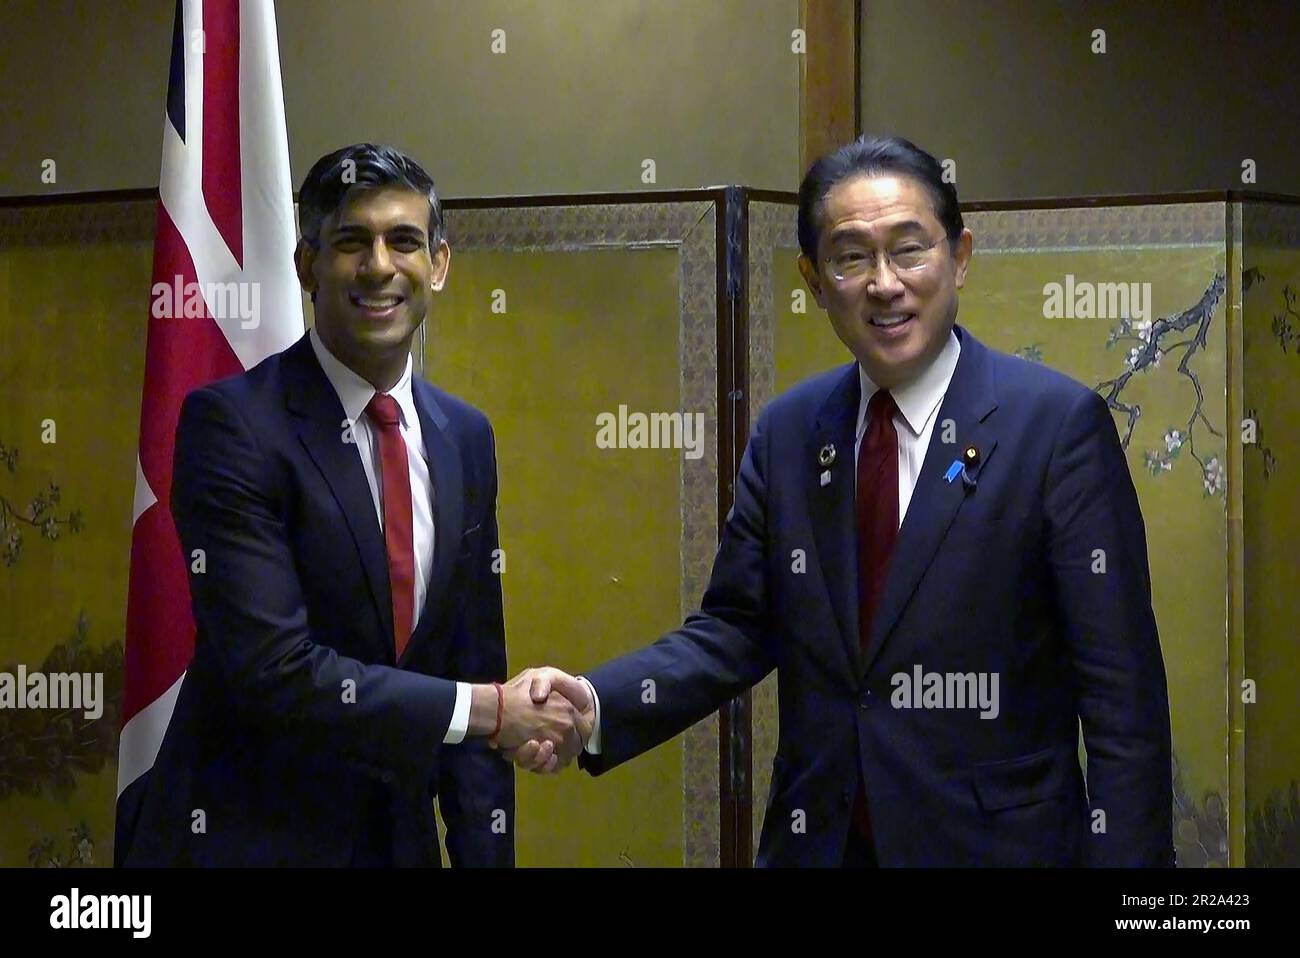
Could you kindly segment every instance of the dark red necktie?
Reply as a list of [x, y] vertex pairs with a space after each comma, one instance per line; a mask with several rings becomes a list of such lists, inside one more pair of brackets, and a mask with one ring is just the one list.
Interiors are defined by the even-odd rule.
[[413, 535], [412, 495], [406, 445], [401, 435], [398, 403], [388, 394], [376, 393], [366, 408], [379, 438], [383, 518], [393, 613], [396, 658], [400, 659], [410, 638], [413, 628], [415, 573]]
[[[898, 407], [886, 390], [878, 390], [869, 400], [867, 429], [860, 446], [857, 463], [856, 506], [859, 583], [859, 640], [864, 663], [868, 654], [873, 622], [880, 603], [899, 524], [898, 439], [893, 419]], [[853, 824], [863, 838], [871, 842], [871, 830], [863, 785], [860, 781], [853, 811]]]

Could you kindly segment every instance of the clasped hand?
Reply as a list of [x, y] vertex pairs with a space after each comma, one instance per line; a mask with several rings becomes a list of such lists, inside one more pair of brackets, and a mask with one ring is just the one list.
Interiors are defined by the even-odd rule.
[[581, 751], [591, 737], [595, 708], [589, 690], [583, 682], [560, 670], [551, 668], [525, 669], [503, 686], [503, 709], [500, 733], [490, 744], [501, 752], [503, 758], [526, 770], [549, 774], [565, 768]]

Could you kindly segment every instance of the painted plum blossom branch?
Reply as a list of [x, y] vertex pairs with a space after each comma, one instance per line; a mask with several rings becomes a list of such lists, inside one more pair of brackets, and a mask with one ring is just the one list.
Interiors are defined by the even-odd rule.
[[[1282, 287], [1283, 303], [1282, 311], [1274, 315], [1271, 325], [1272, 332], [1279, 342], [1284, 353], [1288, 352], [1288, 346], [1294, 342], [1300, 344], [1300, 293], [1288, 283]], [[1300, 348], [1296, 348], [1296, 353], [1300, 355]]]
[[[1176, 371], [1191, 382], [1197, 399], [1183, 428], [1171, 427], [1164, 435], [1165, 449], [1146, 450], [1143, 463], [1155, 476], [1169, 470], [1184, 447], [1199, 466], [1206, 496], [1218, 496], [1224, 491], [1226, 479], [1224, 466], [1218, 455], [1203, 459], [1195, 450], [1195, 433], [1198, 422], [1212, 435], [1222, 440], [1223, 436], [1204, 414], [1204, 390], [1190, 363], [1193, 356], [1207, 347], [1207, 335], [1214, 311], [1226, 288], [1224, 273], [1216, 273], [1197, 303], [1188, 309], [1174, 315], [1135, 322], [1128, 317], [1122, 318], [1118, 327], [1112, 328], [1106, 342], [1107, 349], [1118, 343], [1131, 344], [1125, 363], [1125, 370], [1117, 377], [1099, 383], [1093, 388], [1105, 398], [1109, 407], [1127, 416], [1127, 427], [1120, 440], [1126, 450], [1141, 412], [1140, 405], [1124, 403], [1122, 394], [1132, 377], [1158, 367], [1163, 357], [1183, 351]], [[1173, 342], [1178, 333], [1189, 332], [1188, 336]]]
[[[80, 510], [74, 510], [66, 516], [58, 516], [58, 507], [61, 503], [61, 493], [58, 485], [52, 482], [45, 489], [37, 493], [21, 510], [0, 493], [0, 561], [6, 566], [13, 566], [18, 560], [22, 550], [24, 526], [38, 530], [41, 537], [52, 541], [59, 538], [61, 528], [66, 527], [71, 534], [79, 533], [85, 526]], [[0, 441], [0, 464], [11, 474], [17, 471], [19, 450], [6, 446]]]

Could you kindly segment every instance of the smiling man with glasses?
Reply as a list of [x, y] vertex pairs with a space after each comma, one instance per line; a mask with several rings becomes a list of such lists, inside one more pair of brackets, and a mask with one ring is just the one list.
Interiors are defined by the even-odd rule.
[[957, 290], [963, 287], [972, 249], [972, 234], [964, 228], [953, 188], [939, 177], [928, 183], [923, 161], [901, 149], [878, 151], [874, 176], [857, 173], [865, 154], [852, 148], [834, 153], [815, 164], [802, 186], [799, 220], [800, 270], [819, 304], [828, 312], [834, 329], [876, 387], [889, 390], [913, 381], [948, 345], [954, 365], [959, 348], [953, 330], [957, 309]]
[[[779, 681], [779, 740], [757, 861], [759, 865], [1172, 866], [1170, 728], [1165, 671], [1152, 608], [1143, 520], [1116, 428], [1103, 398], [1056, 371], [991, 350], [954, 322], [973, 247], [956, 196], [933, 156], [900, 138], [864, 138], [817, 160], [802, 183], [799, 210], [800, 270], [855, 362], [808, 380], [769, 403], [759, 416], [737, 477], [734, 499], [700, 611], [656, 643], [574, 678], [553, 668], [533, 676], [535, 700], [557, 688], [594, 722], [580, 765], [596, 776], [667, 740], [777, 669]], [[529, 742], [512, 754], [527, 769], [554, 770], [553, 746]], [[1077, 752], [1080, 728], [1088, 754], [1086, 787]]]

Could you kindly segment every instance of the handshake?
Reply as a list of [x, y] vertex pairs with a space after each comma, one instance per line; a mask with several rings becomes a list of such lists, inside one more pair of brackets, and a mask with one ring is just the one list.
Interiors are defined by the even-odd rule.
[[555, 668], [525, 669], [499, 689], [491, 685], [473, 685], [469, 729], [470, 735], [489, 735], [489, 744], [500, 751], [503, 758], [526, 770], [547, 774], [563, 769], [582, 751], [591, 737], [596, 715], [596, 706], [591, 687], [583, 681]]

